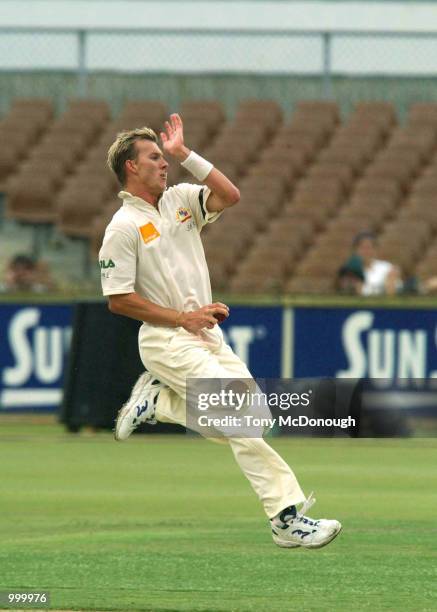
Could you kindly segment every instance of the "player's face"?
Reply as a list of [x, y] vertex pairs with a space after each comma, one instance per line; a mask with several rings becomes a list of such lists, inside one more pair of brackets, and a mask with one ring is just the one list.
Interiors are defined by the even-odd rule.
[[358, 255], [362, 258], [365, 263], [369, 263], [376, 258], [376, 246], [373, 240], [366, 238], [361, 240], [357, 247], [356, 251]]
[[161, 150], [155, 142], [147, 140], [140, 140], [135, 143], [137, 152], [137, 156], [135, 160], [131, 160], [132, 170], [138, 177], [142, 185], [153, 194], [160, 194], [165, 190], [167, 182], [167, 173], [168, 163], [165, 159]]

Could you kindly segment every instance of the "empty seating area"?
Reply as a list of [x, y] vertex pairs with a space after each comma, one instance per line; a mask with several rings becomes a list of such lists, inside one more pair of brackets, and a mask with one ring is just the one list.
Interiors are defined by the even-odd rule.
[[[360, 231], [369, 230], [378, 235], [380, 257], [399, 265], [405, 278], [415, 275], [423, 281], [437, 273], [437, 211], [433, 205], [437, 191], [437, 103], [418, 103], [411, 106], [406, 122], [400, 125], [394, 105], [386, 102], [360, 102], [348, 116], [342, 117], [337, 104], [331, 101], [301, 101], [290, 114], [272, 100], [246, 100], [241, 103], [232, 118], [227, 117], [223, 107], [218, 101], [193, 100], [184, 102], [180, 108], [187, 144], [205, 156], [238, 185], [242, 196], [239, 205], [227, 211], [219, 221], [206, 227], [202, 234], [214, 290], [242, 294], [271, 293], [333, 293], [337, 271], [350, 254], [352, 238]], [[72, 100], [64, 114], [56, 118], [50, 100], [18, 99], [0, 122], [0, 135], [8, 145], [0, 152], [0, 191], [6, 193], [6, 217], [36, 228], [55, 228], [63, 237], [82, 240], [92, 261], [98, 253], [105, 227], [120, 204], [116, 196], [119, 186], [106, 165], [107, 150], [119, 131], [148, 124], [159, 134], [170, 111], [162, 101], [127, 101], [120, 115], [112, 117], [107, 102], [95, 100]], [[178, 163], [170, 162], [168, 183], [196, 182]]]

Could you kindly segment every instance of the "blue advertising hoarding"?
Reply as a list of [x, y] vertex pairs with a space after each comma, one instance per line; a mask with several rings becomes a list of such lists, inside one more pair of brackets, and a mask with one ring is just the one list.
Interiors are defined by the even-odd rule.
[[397, 378], [415, 380], [437, 377], [437, 312], [431, 310], [369, 308], [353, 309], [349, 308], [296, 308], [294, 312], [294, 332], [293, 347], [294, 377], [316, 376], [350, 378], [381, 378], [392, 380]]
[[253, 376], [258, 377], [275, 378], [281, 376], [281, 363], [283, 336], [282, 327], [283, 308], [279, 307], [231, 307], [229, 317], [221, 326], [226, 340], [231, 346], [234, 351], [248, 366]]
[[65, 359], [69, 349], [71, 337], [72, 305], [5, 305], [0, 305], [0, 410], [54, 410], [58, 408], [62, 397], [62, 393]]
[[[221, 325], [227, 341], [256, 377], [275, 378], [282, 376], [307, 378], [314, 377], [384, 378], [391, 380], [398, 378], [422, 380], [437, 377], [437, 312], [433, 310], [366, 308], [313, 308], [251, 307], [231, 306], [230, 318]], [[51, 411], [57, 410], [61, 401], [65, 361], [70, 345], [73, 308], [71, 304], [49, 305], [21, 304], [0, 304], [0, 411], [32, 410]]]
[[[14, 305], [0, 304], [0, 411], [53, 411], [58, 409], [61, 401], [65, 363], [70, 344], [72, 329], [73, 308], [71, 304], [55, 305]], [[280, 376], [282, 331], [281, 327], [282, 311], [281, 307], [255, 308], [232, 307], [232, 317], [222, 325], [225, 338], [236, 352], [249, 366], [255, 376], [275, 377]]]

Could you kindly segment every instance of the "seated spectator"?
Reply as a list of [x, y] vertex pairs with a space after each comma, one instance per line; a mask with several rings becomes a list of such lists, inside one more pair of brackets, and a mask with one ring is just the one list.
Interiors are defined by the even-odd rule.
[[[352, 256], [342, 267], [339, 272], [339, 282], [340, 280], [340, 272], [344, 278], [345, 270], [350, 274], [355, 274], [356, 278], [354, 283], [348, 287], [352, 289], [354, 293], [367, 296], [374, 295], [393, 295], [402, 289], [402, 282], [399, 268], [391, 263], [377, 258], [377, 244], [375, 235], [370, 232], [361, 232], [354, 238], [352, 246], [353, 250]], [[353, 263], [351, 272], [351, 261]]]
[[54, 289], [54, 284], [52, 280], [48, 269], [45, 263], [41, 262], [36, 262], [29, 255], [20, 254], [13, 257], [9, 262], [6, 270], [3, 284], [1, 286], [2, 292], [25, 292], [40, 293]]
[[338, 291], [343, 294], [354, 295], [361, 294], [364, 281], [364, 272], [361, 258], [356, 255], [352, 255], [346, 263], [342, 266], [338, 272], [336, 286]]

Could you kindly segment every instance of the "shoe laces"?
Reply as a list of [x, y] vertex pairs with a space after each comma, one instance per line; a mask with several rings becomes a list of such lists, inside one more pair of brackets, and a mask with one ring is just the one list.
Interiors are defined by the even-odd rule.
[[301, 522], [306, 525], [317, 526], [319, 522], [318, 520], [314, 520], [306, 516], [305, 515], [308, 510], [315, 504], [316, 500], [312, 491], [307, 499], [303, 503], [299, 510], [296, 513], [296, 517], [292, 519], [293, 523]]

